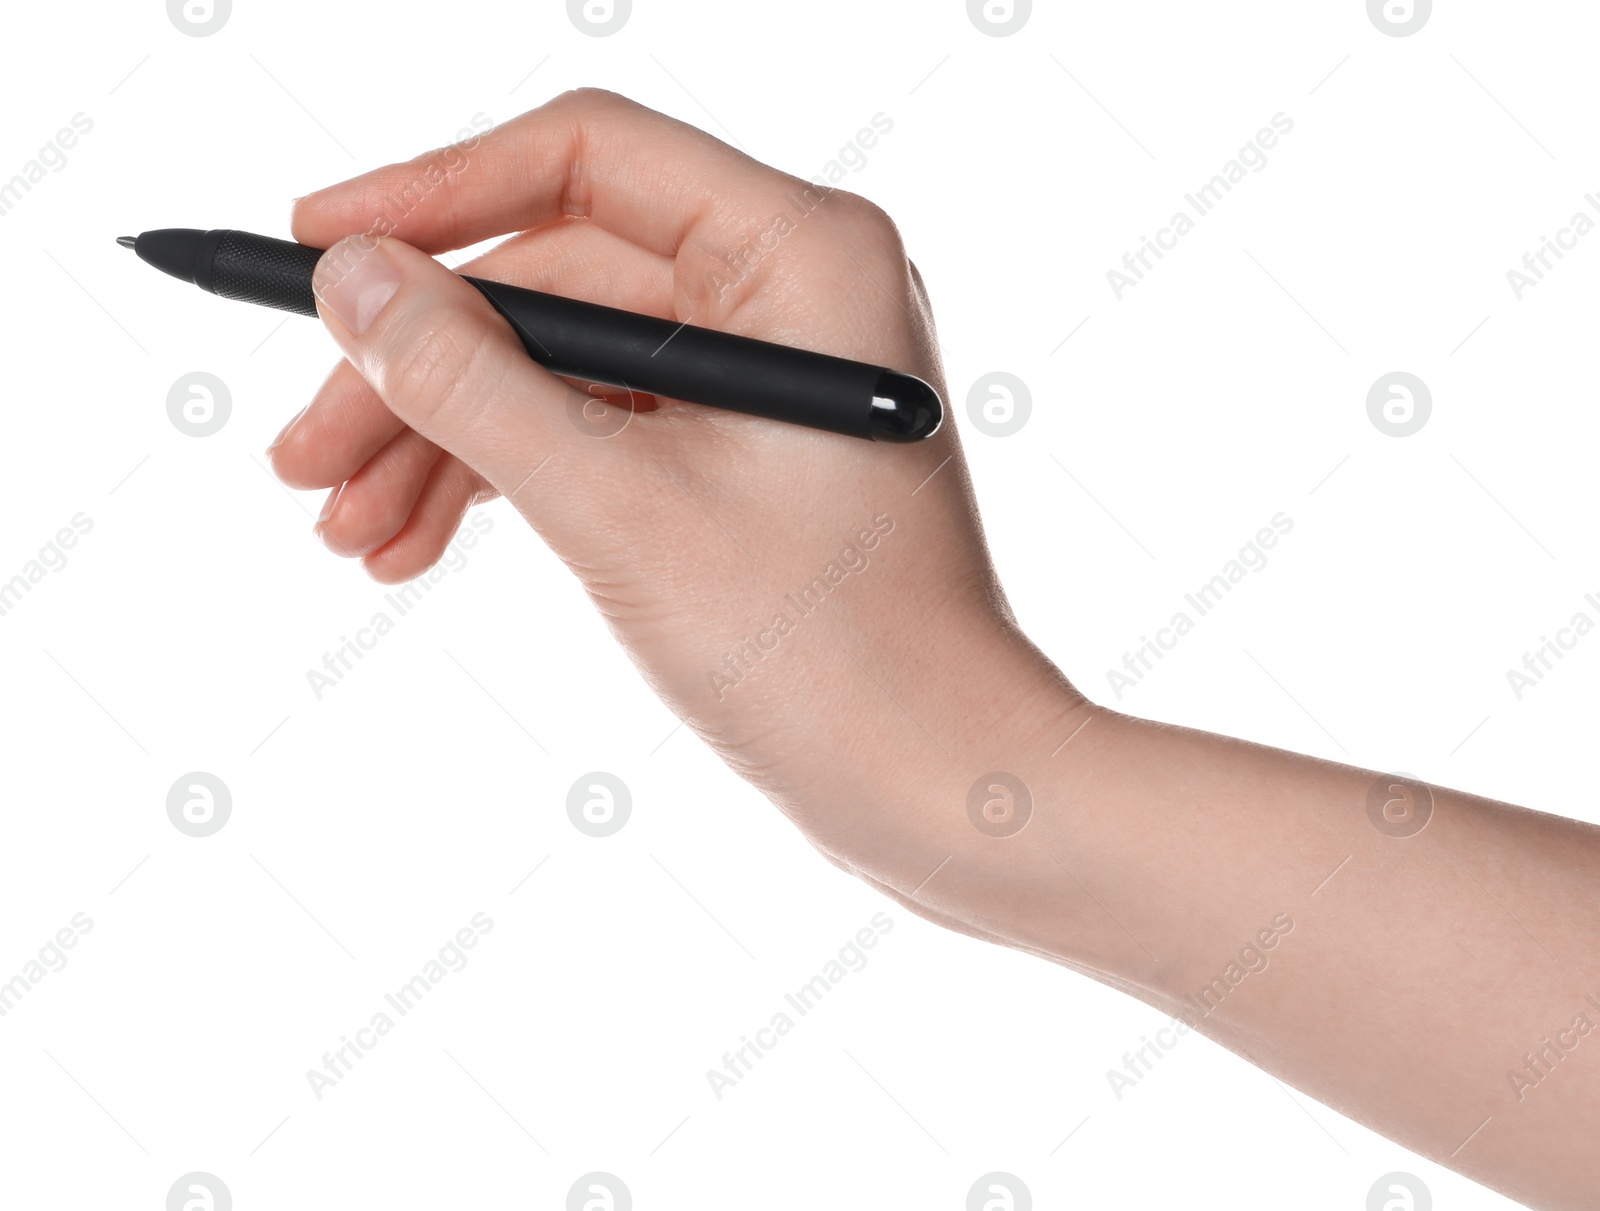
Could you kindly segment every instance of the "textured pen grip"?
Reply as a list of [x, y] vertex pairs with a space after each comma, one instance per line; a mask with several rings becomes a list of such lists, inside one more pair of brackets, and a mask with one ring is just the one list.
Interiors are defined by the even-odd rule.
[[223, 233], [211, 263], [210, 289], [217, 295], [311, 316], [317, 315], [311, 283], [312, 271], [321, 255], [321, 250], [290, 242], [229, 229]]

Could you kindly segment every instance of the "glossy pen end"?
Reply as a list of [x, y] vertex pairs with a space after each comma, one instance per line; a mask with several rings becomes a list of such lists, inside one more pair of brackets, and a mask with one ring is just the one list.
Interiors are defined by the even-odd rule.
[[894, 371], [884, 371], [875, 388], [868, 423], [870, 436], [873, 440], [903, 443], [917, 441], [930, 436], [938, 430], [942, 419], [942, 402], [934, 388], [919, 378]]

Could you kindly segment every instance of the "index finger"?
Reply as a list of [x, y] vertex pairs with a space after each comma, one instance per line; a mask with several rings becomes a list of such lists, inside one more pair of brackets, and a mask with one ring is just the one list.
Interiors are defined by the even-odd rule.
[[396, 237], [431, 254], [463, 247], [497, 236], [529, 229], [569, 216], [582, 216], [644, 248], [671, 257], [694, 233], [704, 234], [763, 215], [787, 186], [817, 193], [817, 188], [765, 165], [700, 130], [609, 91], [582, 89], [564, 94], [471, 140], [366, 173], [301, 198], [294, 207], [291, 227], [296, 241], [325, 248], [344, 236], [368, 231]]

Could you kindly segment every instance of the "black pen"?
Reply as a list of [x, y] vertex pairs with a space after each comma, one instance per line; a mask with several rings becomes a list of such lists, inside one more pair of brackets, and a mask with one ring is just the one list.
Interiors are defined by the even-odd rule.
[[[919, 378], [881, 367], [463, 275], [514, 328], [531, 358], [554, 373], [584, 381], [703, 404], [866, 439], [907, 443], [930, 436], [941, 425], [942, 407], [937, 391]], [[117, 238], [148, 264], [214, 294], [316, 317], [312, 272], [324, 250], [240, 231], [170, 228]]]

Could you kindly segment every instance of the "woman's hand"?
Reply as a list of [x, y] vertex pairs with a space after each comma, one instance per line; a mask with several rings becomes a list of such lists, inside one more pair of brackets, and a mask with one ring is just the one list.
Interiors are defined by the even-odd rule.
[[[1416, 1149], [1540, 1208], [1593, 1208], [1600, 1186], [1600, 1092], [1590, 1048], [1569, 1060], [1600, 1002], [1600, 828], [1216, 736], [1131, 719], [1087, 704], [1015, 627], [988, 560], [953, 425], [923, 444], [881, 445], [670, 401], [632, 416], [583, 406], [587, 396], [541, 369], [479, 293], [426, 255], [521, 231], [470, 267], [482, 276], [885, 365], [943, 385], [927, 298], [890, 221], [859, 197], [814, 191], [694, 130], [606, 93], [571, 93], [486, 135], [455, 174], [430, 174], [438, 155], [375, 172], [301, 200], [294, 235], [319, 246], [392, 218], [393, 239], [336, 245], [318, 266], [323, 317], [348, 357], [274, 450], [276, 471], [295, 487], [342, 486], [320, 531], [385, 582], [415, 577], [439, 557], [472, 502], [504, 494], [582, 581], [656, 692], [733, 766], [776, 801], [830, 858], [936, 922], [1061, 961], [1157, 1006], [1309, 1093]], [[1378, 811], [1401, 788], [1419, 814], [1415, 828], [1394, 830]], [[408, 190], [415, 203], [396, 218], [384, 206]]]
[[650, 684], [730, 765], [775, 799], [827, 855], [872, 880], [911, 891], [938, 859], [939, 842], [910, 844], [927, 811], [912, 789], [958, 749], [958, 735], [983, 716], [1005, 717], [1027, 678], [1062, 688], [1015, 631], [991, 569], [953, 423], [922, 444], [888, 446], [674, 401], [601, 404], [531, 361], [502, 317], [430, 255], [519, 232], [462, 270], [486, 278], [865, 361], [919, 375], [945, 393], [927, 295], [891, 221], [869, 202], [767, 168], [706, 134], [606, 91], [567, 93], [469, 143], [375, 171], [300, 199], [292, 227], [299, 242], [328, 248], [316, 280], [324, 318], [347, 356], [271, 451], [275, 472], [292, 487], [333, 489], [318, 530], [333, 551], [359, 558], [377, 580], [394, 583], [420, 574], [439, 558], [471, 504], [505, 495], [582, 582]]

